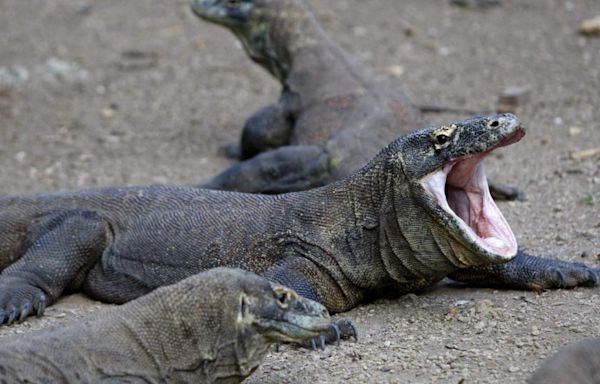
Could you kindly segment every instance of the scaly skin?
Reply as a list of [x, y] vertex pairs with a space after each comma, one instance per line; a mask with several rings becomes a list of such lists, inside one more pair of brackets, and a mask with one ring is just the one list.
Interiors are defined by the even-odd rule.
[[[498, 218], [491, 227], [488, 218], [477, 214], [487, 193], [484, 173], [477, 173], [479, 182], [470, 181], [473, 165], [498, 146], [507, 145], [521, 138], [523, 131], [516, 116], [508, 114], [475, 118], [447, 126], [427, 128], [399, 138], [387, 146], [367, 165], [347, 178], [313, 190], [277, 195], [266, 195], [162, 186], [96, 189], [41, 195], [25, 195], [0, 198], [0, 283], [0, 323], [11, 323], [32, 314], [41, 314], [45, 306], [54, 303], [64, 292], [81, 291], [100, 301], [122, 303], [201, 271], [219, 266], [236, 267], [254, 272], [294, 290], [303, 296], [324, 304], [331, 313], [347, 311], [368, 297], [378, 296], [382, 291], [402, 293], [431, 285], [446, 276], [478, 284], [489, 282], [509, 287], [555, 288], [597, 284], [597, 271], [581, 265], [538, 258], [519, 253], [511, 229]], [[452, 199], [451, 205], [460, 212], [471, 209], [469, 225], [442, 205], [429, 186], [441, 182], [437, 176], [451, 168], [459, 170], [448, 175], [448, 183], [437, 192], [460, 197]], [[459, 203], [469, 192], [473, 203]], [[483, 183], [485, 189], [470, 191], [477, 183]], [[483, 205], [496, 207], [489, 197]]]
[[554, 355], [544, 361], [541, 366], [537, 369], [529, 379], [527, 383], [534, 384], [596, 384], [600, 382], [600, 338], [591, 338], [566, 346]]
[[97, 383], [108, 379], [120, 382], [187, 383], [235, 383], [240, 382], [257, 368], [272, 342], [300, 342], [316, 336], [328, 329], [330, 322], [328, 313], [322, 305], [301, 297], [288, 288], [271, 285], [267, 280], [252, 273], [240, 270], [217, 268], [195, 275], [173, 285], [161, 288], [130, 303], [95, 314], [82, 321], [67, 323], [58, 328], [4, 338], [0, 352], [0, 382]]
[[[266, 69], [281, 82], [283, 91], [279, 101], [257, 111], [245, 124], [241, 140], [241, 161], [200, 186], [205, 188], [264, 193], [279, 193], [309, 189], [346, 177], [363, 166], [394, 138], [427, 126], [420, 110], [414, 107], [401, 89], [382, 83], [377, 83], [349, 60], [345, 52], [326, 35], [303, 0], [194, 0], [192, 8], [198, 16], [229, 28], [243, 44], [250, 58]], [[520, 192], [512, 187], [491, 185], [492, 191], [497, 198], [519, 198]]]

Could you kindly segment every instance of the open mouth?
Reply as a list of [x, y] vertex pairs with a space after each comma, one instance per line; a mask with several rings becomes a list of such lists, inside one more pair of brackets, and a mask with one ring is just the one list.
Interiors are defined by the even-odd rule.
[[431, 175], [427, 176], [422, 182], [423, 187], [433, 195], [441, 207], [455, 219], [467, 237], [489, 252], [508, 259], [514, 257], [517, 251], [517, 245], [515, 237], [509, 225], [491, 196], [482, 161], [489, 153], [498, 148], [509, 145], [520, 140], [524, 134], [523, 129], [519, 129], [493, 147], [479, 154], [464, 156], [453, 161]]

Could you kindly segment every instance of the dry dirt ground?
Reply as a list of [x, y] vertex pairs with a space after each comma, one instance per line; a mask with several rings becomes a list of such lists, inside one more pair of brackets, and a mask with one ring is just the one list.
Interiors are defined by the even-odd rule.
[[[187, 0], [160, 1], [78, 0], [32, 1], [0, 0], [0, 193], [46, 192], [70, 188], [158, 183], [192, 184], [228, 166], [229, 160], [217, 156], [217, 146], [237, 139], [244, 119], [258, 107], [277, 98], [279, 87], [265, 72], [250, 62], [229, 32], [194, 18], [188, 9]], [[488, 160], [488, 171], [494, 178], [522, 186], [527, 191], [527, 202], [499, 203], [523, 247], [533, 253], [600, 266], [600, 158], [596, 155], [577, 162], [570, 157], [578, 151], [600, 147], [600, 38], [585, 38], [576, 33], [580, 21], [600, 14], [600, 2], [593, 0], [503, 1], [501, 6], [485, 10], [463, 9], [443, 0], [341, 0], [325, 2], [309, 1], [328, 32], [357, 60], [377, 77], [402, 86], [417, 104], [442, 104], [485, 110], [493, 109], [500, 91], [507, 86], [527, 86], [532, 92], [517, 112], [530, 130], [523, 141]], [[600, 333], [600, 288], [538, 293], [476, 289], [445, 285], [420, 294], [366, 304], [341, 316], [351, 318], [359, 328], [360, 338], [318, 353], [284, 346], [282, 353], [271, 353], [257, 373], [248, 380], [253, 383], [376, 382], [404, 383], [521, 382], [551, 352], [569, 342]], [[1, 334], [19, 333], [81, 316], [101, 306], [75, 294], [48, 310], [47, 317], [0, 330]], [[449, 121], [466, 115], [430, 115], [432, 121]]]

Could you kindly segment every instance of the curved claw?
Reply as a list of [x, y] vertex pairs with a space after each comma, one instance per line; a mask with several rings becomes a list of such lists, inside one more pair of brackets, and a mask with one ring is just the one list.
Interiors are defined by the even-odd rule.
[[340, 329], [336, 323], [332, 323], [331, 326], [333, 330], [335, 333], [335, 338], [336, 346], [340, 346], [341, 334], [341, 333]]
[[36, 317], [41, 317], [46, 309], [47, 301], [46, 295], [42, 293], [38, 298], [37, 307]]
[[14, 323], [20, 323], [26, 320], [27, 317], [36, 314], [39, 318], [43, 313], [48, 303], [48, 299], [46, 293], [38, 287], [20, 279], [14, 278], [0, 281], [0, 326], [5, 325], [10, 325]]
[[17, 322], [20, 323], [24, 321], [26, 317], [28, 317], [32, 309], [32, 303], [30, 302], [26, 302], [21, 305], [19, 318], [18, 318]]
[[323, 352], [325, 349], [325, 347], [326, 339], [324, 335], [320, 335], [322, 336], [319, 336], [320, 348]]
[[17, 308], [13, 305], [11, 305], [10, 308], [9, 312], [9, 316], [6, 322], [7, 326], [8, 325], [12, 324], [15, 319], [17, 315]]

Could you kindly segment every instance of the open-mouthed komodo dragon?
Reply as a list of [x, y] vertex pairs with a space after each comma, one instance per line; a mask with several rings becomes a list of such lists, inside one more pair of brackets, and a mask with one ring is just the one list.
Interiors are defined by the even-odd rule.
[[[261, 193], [279, 193], [309, 189], [343, 178], [362, 167], [388, 143], [401, 135], [427, 126], [420, 110], [413, 106], [402, 90], [393, 85], [374, 82], [356, 65], [351, 62], [344, 51], [327, 36], [303, 0], [194, 0], [191, 8], [202, 18], [229, 28], [240, 40], [251, 58], [266, 69], [281, 82], [283, 90], [279, 101], [259, 110], [246, 121], [241, 138], [241, 161], [199, 186], [206, 188]], [[514, 199], [521, 196], [521, 191], [504, 185], [491, 183], [490, 187], [494, 198]]]
[[491, 151], [519, 140], [525, 134], [518, 119], [511, 113], [471, 119], [449, 125], [429, 127], [398, 138], [382, 150], [369, 164], [346, 178], [312, 190], [276, 195], [254, 194], [163, 186], [94, 189], [50, 194], [6, 196], [0, 199], [0, 323], [11, 323], [34, 313], [39, 314], [65, 292], [82, 291], [99, 301], [123, 303], [204, 270], [220, 266], [237, 267], [258, 273], [326, 306], [333, 313], [349, 310], [365, 299], [392, 292], [401, 293], [431, 285], [445, 277], [476, 284], [539, 289], [598, 284], [598, 270], [579, 264], [533, 257], [519, 251], [512, 231], [490, 195], [482, 161]]
[[560, 350], [554, 355], [544, 361], [541, 365], [528, 380], [528, 384], [596, 384], [600, 383], [600, 337], [583, 339], [582, 341], [568, 345]]
[[273, 342], [300, 342], [316, 336], [328, 329], [330, 320], [326, 309], [320, 304], [299, 296], [290, 288], [274, 285], [256, 274], [240, 270], [217, 268], [200, 273], [175, 284], [162, 288], [122, 306], [101, 311], [81, 321], [66, 323], [59, 327], [0, 339], [0, 383], [97, 383], [101, 382], [138, 383], [238, 383], [255, 370]]

